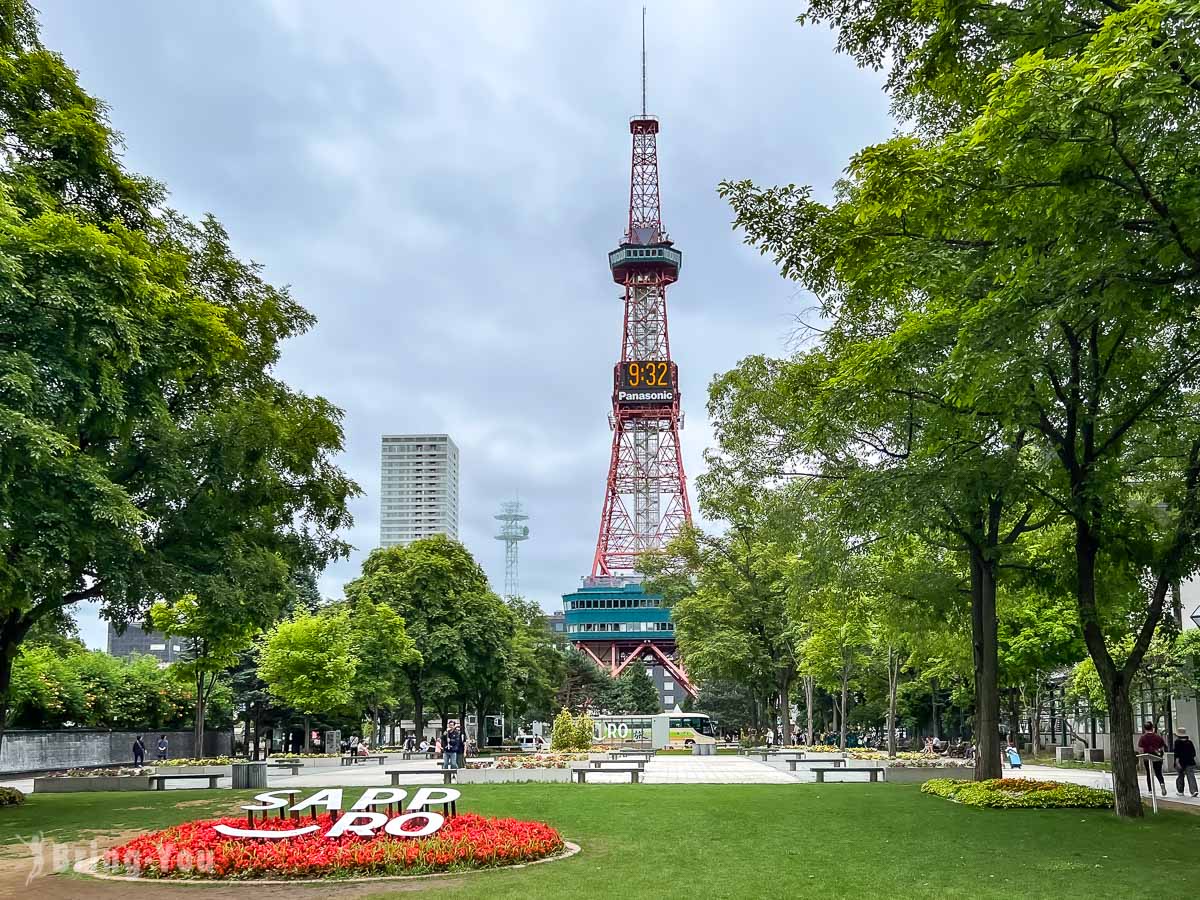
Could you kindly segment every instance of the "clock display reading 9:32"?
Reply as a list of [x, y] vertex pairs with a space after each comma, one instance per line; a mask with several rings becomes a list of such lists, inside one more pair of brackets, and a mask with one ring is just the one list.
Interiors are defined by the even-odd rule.
[[672, 387], [671, 370], [671, 364], [667, 361], [645, 360], [647, 361], [628, 361], [621, 364], [621, 370], [620, 387], [627, 389], [667, 389]]

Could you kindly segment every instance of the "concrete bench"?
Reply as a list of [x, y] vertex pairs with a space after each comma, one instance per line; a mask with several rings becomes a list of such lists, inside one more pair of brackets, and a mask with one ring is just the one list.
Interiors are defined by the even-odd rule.
[[153, 790], [165, 790], [165, 783], [169, 780], [198, 779], [203, 779], [207, 781], [209, 789], [217, 789], [217, 780], [222, 776], [218, 774], [173, 774], [171, 775], [153, 775], [149, 776], [149, 784]]
[[404, 751], [401, 758], [405, 761], [409, 761], [415, 759], [434, 759], [434, 751], [430, 750], [424, 751], [415, 750], [411, 751]]
[[645, 762], [649, 762], [653, 758], [654, 754], [648, 751], [609, 751], [608, 756], [613, 760], [632, 760], [637, 759]]
[[803, 751], [787, 750], [769, 750], [765, 751], [754, 751], [749, 755], [760, 756], [763, 762], [767, 762], [771, 758], [779, 758], [792, 757], [803, 758]]
[[830, 771], [851, 772], [862, 772], [868, 774], [870, 782], [875, 783], [886, 770], [882, 767], [850, 767], [842, 766], [840, 769], [834, 765], [833, 767], [814, 767], [811, 771], [816, 772], [816, 779], [817, 783], [825, 783], [825, 773]]
[[835, 768], [845, 766], [846, 762], [845, 759], [813, 760], [809, 761], [804, 759], [803, 754], [799, 758], [787, 759], [788, 766], [790, 771], [796, 771], [798, 764], [804, 762], [811, 762], [824, 763]]
[[628, 772], [631, 778], [631, 783], [638, 783], [644, 766], [637, 764], [623, 764], [619, 765], [611, 765], [606, 768], [598, 769], [583, 767], [571, 768], [572, 782], [585, 783], [588, 772], [601, 772], [605, 773], [618, 772]]
[[387, 758], [386, 755], [347, 755], [341, 757], [340, 762], [341, 766], [351, 766], [361, 762], [364, 763], [372, 760], [376, 761], [381, 765], [385, 764]]
[[421, 769], [399, 769], [385, 770], [391, 778], [391, 785], [398, 786], [400, 776], [426, 776], [441, 775], [444, 780], [444, 784], [449, 785], [456, 780], [458, 770], [443, 768], [425, 768]]
[[[646, 761], [631, 762], [633, 761], [594, 759], [589, 762], [591, 769], [610, 770], [614, 770], [618, 771], [627, 766], [636, 766], [639, 771], [644, 771]], [[614, 765], [619, 768], [613, 769]]]
[[267, 764], [268, 769], [288, 769], [293, 776], [297, 775], [300, 769], [304, 767], [304, 763], [300, 762], [276, 762]]

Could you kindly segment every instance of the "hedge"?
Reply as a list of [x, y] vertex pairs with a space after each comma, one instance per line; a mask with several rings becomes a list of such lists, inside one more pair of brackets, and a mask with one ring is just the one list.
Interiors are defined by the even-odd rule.
[[981, 781], [972, 781], [945, 779], [933, 779], [924, 783], [920, 791], [961, 803], [978, 807], [1007, 809], [1020, 808], [1112, 808], [1114, 795], [1110, 791], [1068, 783], [1007, 778]]

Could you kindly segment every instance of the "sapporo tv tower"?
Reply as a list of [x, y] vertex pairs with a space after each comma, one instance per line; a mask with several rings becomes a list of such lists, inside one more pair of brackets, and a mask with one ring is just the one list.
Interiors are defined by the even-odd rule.
[[678, 280], [682, 257], [662, 227], [657, 151], [658, 119], [646, 113], [645, 34], [643, 9], [642, 114], [631, 118], [632, 160], [627, 228], [620, 245], [607, 256], [614, 281], [624, 287], [624, 314], [620, 360], [615, 367], [610, 423], [613, 441], [592, 572], [579, 592], [563, 596], [568, 637], [575, 645], [614, 676], [639, 659], [648, 665], [666, 709], [695, 691], [676, 659], [673, 623], [660, 598], [645, 594], [634, 568], [639, 554], [665, 546], [692, 519], [679, 438], [682, 421], [677, 368], [671, 357], [667, 313], [667, 287]]

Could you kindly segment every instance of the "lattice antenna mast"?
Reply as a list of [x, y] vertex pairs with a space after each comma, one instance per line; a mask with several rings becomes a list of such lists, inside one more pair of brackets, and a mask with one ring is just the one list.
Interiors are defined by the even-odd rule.
[[620, 246], [608, 255], [613, 280], [624, 287], [624, 317], [620, 361], [615, 368], [610, 424], [614, 433], [606, 493], [592, 573], [593, 577], [633, 572], [640, 553], [660, 548], [676, 535], [691, 516], [679, 439], [682, 422], [676, 365], [671, 358], [667, 321], [666, 288], [677, 280], [682, 258], [662, 226], [656, 141], [660, 126], [657, 118], [646, 113], [645, 7], [643, 11], [642, 82], [643, 113], [629, 120], [632, 145], [628, 226]]
[[494, 517], [501, 522], [500, 531], [495, 537], [505, 543], [505, 575], [504, 596], [509, 599], [519, 596], [518, 550], [519, 542], [529, 539], [529, 528], [521, 523], [528, 520], [518, 499], [501, 502], [501, 512]]

